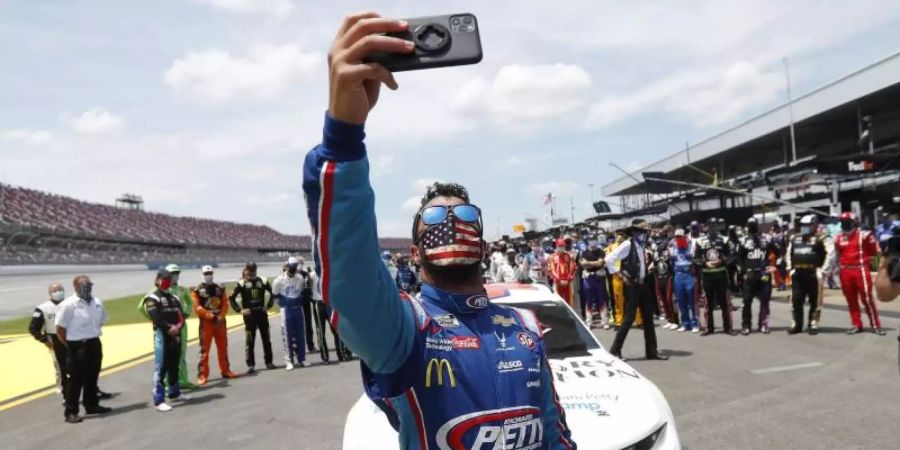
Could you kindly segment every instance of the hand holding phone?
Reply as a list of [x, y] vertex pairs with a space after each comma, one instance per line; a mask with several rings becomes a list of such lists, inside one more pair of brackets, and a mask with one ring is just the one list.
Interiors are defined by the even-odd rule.
[[414, 42], [387, 35], [408, 30], [408, 24], [400, 20], [383, 18], [376, 13], [367, 12], [349, 16], [343, 21], [333, 42], [328, 55], [329, 71], [329, 115], [338, 120], [354, 124], [364, 124], [369, 112], [376, 104], [382, 83], [392, 89], [397, 89], [397, 84], [392, 74], [384, 67], [378, 64], [363, 62], [371, 53], [411, 53], [414, 49]]

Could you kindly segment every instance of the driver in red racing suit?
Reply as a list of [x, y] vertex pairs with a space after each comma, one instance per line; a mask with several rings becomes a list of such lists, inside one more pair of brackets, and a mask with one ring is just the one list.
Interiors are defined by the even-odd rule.
[[850, 212], [843, 212], [840, 217], [842, 231], [835, 239], [835, 251], [836, 255], [832, 254], [832, 259], [836, 256], [840, 266], [840, 273], [841, 287], [848, 305], [852, 326], [846, 333], [855, 334], [863, 331], [863, 325], [860, 312], [859, 300], [861, 299], [870, 325], [876, 334], [884, 335], [881, 325], [876, 304], [873, 298], [873, 284], [871, 274], [872, 260], [878, 252], [878, 244], [872, 232], [860, 229], [854, 214]]
[[361, 357], [364, 391], [381, 407], [397, 430], [402, 449], [570, 449], [575, 448], [557, 397], [539, 326], [533, 313], [491, 303], [486, 295], [481, 266], [485, 248], [480, 210], [469, 202], [467, 191], [460, 185], [436, 183], [427, 190], [413, 224], [414, 246], [410, 248], [411, 258], [421, 265], [422, 292], [417, 300], [401, 293], [381, 259], [374, 208], [375, 198], [369, 179], [369, 164], [364, 143], [364, 122], [377, 96], [380, 81], [396, 88], [391, 74], [378, 66], [361, 64], [368, 51], [411, 51], [411, 42], [379, 34], [406, 31], [406, 22], [380, 18], [372, 12], [348, 17], [338, 33], [330, 53], [331, 98], [322, 141], [305, 159], [303, 185], [313, 237], [314, 256], [324, 301], [334, 309], [331, 320], [350, 349]]

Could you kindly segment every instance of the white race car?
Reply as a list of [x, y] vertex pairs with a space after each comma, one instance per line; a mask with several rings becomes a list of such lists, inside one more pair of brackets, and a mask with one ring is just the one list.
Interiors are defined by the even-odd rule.
[[[609, 354], [593, 334], [562, 299], [543, 285], [492, 284], [487, 286], [489, 296], [493, 302], [531, 310], [536, 314], [543, 327], [544, 337], [557, 392], [572, 433], [572, 438], [581, 449], [621, 449], [636, 450], [681, 449], [673, 414], [660, 389], [624, 362]], [[350, 411], [345, 424], [343, 450], [399, 449], [398, 436], [383, 413], [364, 393]]]

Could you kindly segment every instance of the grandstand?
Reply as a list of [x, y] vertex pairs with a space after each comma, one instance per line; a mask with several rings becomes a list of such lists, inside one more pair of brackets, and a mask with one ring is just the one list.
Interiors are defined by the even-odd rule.
[[[165, 261], [176, 261], [185, 263], [225, 262], [281, 260], [285, 255], [309, 253], [312, 247], [310, 236], [285, 235], [267, 226], [190, 217], [183, 217], [81, 201], [68, 197], [0, 183], [0, 264], [93, 264], [155, 263]], [[405, 249], [410, 245], [410, 239], [382, 238], [382, 247], [393, 251]]]

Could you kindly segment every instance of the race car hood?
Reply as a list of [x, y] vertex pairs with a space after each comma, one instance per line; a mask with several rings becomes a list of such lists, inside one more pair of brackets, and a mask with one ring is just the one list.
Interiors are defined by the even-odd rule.
[[[667, 402], [656, 386], [624, 362], [612, 356], [603, 349], [591, 350], [592, 355], [550, 360], [555, 385], [561, 406], [565, 409], [567, 420], [573, 439], [581, 448], [598, 449], [624, 449], [642, 441], [644, 448], [676, 449], [680, 448], [672, 414]], [[381, 449], [398, 449], [397, 433], [392, 429], [383, 412], [363, 394], [349, 413], [344, 431], [344, 450]], [[656, 442], [656, 446], [647, 446], [647, 439]]]
[[[560, 402], [566, 413], [567, 422], [571, 430], [573, 440], [578, 443], [590, 443], [590, 448], [619, 449], [630, 447], [643, 439], [656, 435], [653, 440], [663, 439], [666, 425], [670, 428], [670, 433], [675, 433], [668, 404], [656, 386], [625, 363], [600, 349], [589, 356], [550, 360], [555, 386]], [[661, 434], [654, 434], [663, 427]]]

